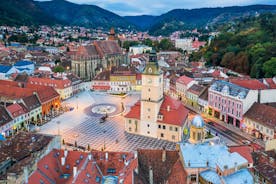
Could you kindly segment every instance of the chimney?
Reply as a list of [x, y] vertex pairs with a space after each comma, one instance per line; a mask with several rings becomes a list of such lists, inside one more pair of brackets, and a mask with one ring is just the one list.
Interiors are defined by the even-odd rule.
[[162, 154], [162, 162], [165, 162], [166, 160], [166, 152], [165, 147], [163, 147]]
[[108, 151], [107, 153], [106, 151], [105, 156], [106, 161], [108, 161]]
[[66, 148], [64, 151], [64, 157], [66, 158], [68, 154], [68, 150]]
[[93, 160], [92, 159], [92, 154], [90, 153], [89, 152], [88, 157], [89, 161]]
[[154, 184], [153, 179], [153, 171], [151, 165], [149, 168], [149, 184]]
[[65, 157], [61, 157], [61, 165], [64, 166], [65, 164]]
[[75, 178], [77, 175], [77, 166], [74, 166], [73, 169], [73, 177]]
[[170, 106], [168, 105], [167, 107], [167, 111], [170, 111]]

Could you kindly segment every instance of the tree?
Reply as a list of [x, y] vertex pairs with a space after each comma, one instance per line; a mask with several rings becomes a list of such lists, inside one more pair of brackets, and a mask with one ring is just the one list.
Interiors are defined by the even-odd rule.
[[235, 53], [233, 52], [226, 52], [228, 53], [224, 54], [223, 59], [222, 57], [221, 65], [226, 67], [230, 67], [235, 56]]
[[165, 38], [161, 40], [159, 44], [159, 49], [162, 50], [175, 50], [175, 48], [172, 42], [170, 42], [172, 41], [166, 38]]
[[263, 68], [265, 75], [265, 77], [272, 77], [276, 76], [276, 57], [272, 57], [272, 58], [264, 63]]
[[60, 66], [56, 66], [53, 71], [56, 73], [61, 73], [65, 71], [64, 67], [59, 65]]

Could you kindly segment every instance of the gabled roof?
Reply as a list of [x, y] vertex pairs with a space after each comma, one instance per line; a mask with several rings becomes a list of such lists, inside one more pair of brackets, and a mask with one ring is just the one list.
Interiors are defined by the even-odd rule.
[[98, 53], [101, 56], [99, 57], [103, 57], [107, 55], [121, 54], [123, 53], [122, 50], [119, 45], [117, 41], [107, 40], [103, 41], [94, 41], [94, 44]]
[[253, 90], [257, 90], [259, 89], [261, 90], [269, 88], [264, 84], [258, 80], [256, 79], [230, 79], [230, 82], [239, 86], [249, 89]]
[[32, 95], [27, 97], [26, 97], [22, 99], [24, 103], [25, 104], [27, 109], [30, 111], [39, 107], [40, 105], [41, 107], [41, 105], [37, 96], [36, 95]]
[[[174, 99], [166, 95], [164, 95], [164, 100], [160, 108], [159, 115], [163, 115], [163, 116], [162, 120], [158, 120], [158, 122], [166, 124], [169, 124], [179, 126], [183, 126], [184, 123], [188, 116], [189, 111], [181, 102]], [[168, 108], [169, 106], [169, 110]]]
[[7, 73], [12, 67], [13, 66], [0, 65], [0, 73]]
[[125, 116], [125, 118], [127, 118], [140, 119], [140, 107], [141, 109], [140, 101], [136, 102], [134, 106], [132, 106], [130, 110]]
[[5, 125], [5, 124], [10, 122], [11, 120], [12, 122], [12, 118], [9, 114], [7, 110], [4, 106], [0, 105], [0, 126]]
[[15, 118], [22, 115], [23, 114], [27, 113], [25, 112], [23, 107], [16, 103], [14, 104], [10, 104], [12, 105], [7, 106], [7, 109], [13, 117], [14, 118]]
[[259, 123], [264, 124], [262, 125], [267, 126], [270, 128], [275, 129], [276, 127], [276, 108], [263, 104], [262, 104], [255, 102], [250, 108], [244, 115], [244, 117], [252, 120]]
[[48, 86], [53, 87], [59, 89], [63, 89], [71, 86], [71, 82], [70, 80], [66, 78], [67, 79], [63, 79], [47, 78], [31, 77], [29, 77], [28, 82], [30, 84], [37, 85]]
[[253, 159], [251, 153], [253, 152], [252, 147], [251, 147], [247, 145], [240, 145], [236, 146], [229, 146], [229, 150], [231, 153], [236, 152], [238, 153], [245, 158], [248, 162], [249, 163], [253, 163]]
[[[156, 183], [165, 183], [168, 181], [175, 181], [176, 178], [172, 178], [172, 175], [179, 176], [185, 178], [186, 174], [183, 168], [181, 163], [176, 163], [179, 162], [179, 155], [177, 151], [157, 150], [143, 149], [138, 149], [138, 169], [139, 171], [138, 176], [139, 180], [146, 184], [150, 183], [149, 180], [149, 169], [151, 166], [153, 173], [153, 182]], [[163, 151], [166, 155], [166, 157], [165, 161], [162, 161], [162, 155]], [[175, 173], [171, 171], [178, 169], [180, 169], [177, 171], [181, 173]], [[178, 184], [180, 181], [175, 182], [169, 183], [172, 184]], [[186, 179], [181, 181], [181, 182], [185, 183]]]
[[205, 87], [197, 84], [193, 84], [188, 90], [188, 92], [192, 93], [199, 96], [200, 95], [204, 92]]
[[178, 83], [180, 83], [184, 85], [188, 85], [189, 83], [193, 81], [193, 78], [188, 77], [184, 75], [180, 77], [175, 81]]

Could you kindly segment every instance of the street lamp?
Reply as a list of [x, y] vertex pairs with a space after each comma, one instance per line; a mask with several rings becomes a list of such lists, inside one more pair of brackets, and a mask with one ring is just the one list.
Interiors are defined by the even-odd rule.
[[105, 136], [106, 130], [103, 130], [104, 135], [104, 139], [103, 152], [106, 148], [105, 141]]

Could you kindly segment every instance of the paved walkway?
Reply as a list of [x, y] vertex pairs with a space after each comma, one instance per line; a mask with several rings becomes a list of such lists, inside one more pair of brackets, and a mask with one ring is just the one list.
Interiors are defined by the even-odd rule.
[[139, 148], [150, 149], [161, 149], [164, 147], [169, 150], [175, 150], [176, 143], [146, 137], [137, 135], [129, 134], [124, 131], [124, 119], [121, 115], [107, 119], [104, 123], [100, 123], [100, 116], [93, 116], [93, 113], [87, 113], [88, 109], [87, 108], [94, 104], [105, 103], [117, 104], [121, 105], [122, 101], [127, 111], [140, 97], [140, 95], [134, 94], [129, 95], [124, 98], [109, 95], [105, 93], [98, 93], [87, 91], [78, 94], [78, 98], [74, 97], [66, 101], [69, 106], [74, 107], [74, 111], [67, 112], [58, 117], [53, 119], [46, 124], [40, 127], [40, 132], [48, 134], [61, 135], [65, 142], [74, 145], [75, 141], [76, 141], [78, 145], [87, 148], [89, 143], [91, 149], [101, 150], [105, 146], [105, 150], [112, 151], [133, 151]]

